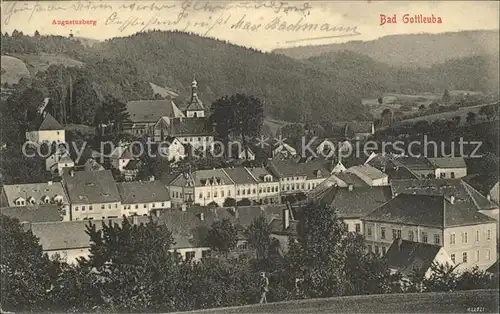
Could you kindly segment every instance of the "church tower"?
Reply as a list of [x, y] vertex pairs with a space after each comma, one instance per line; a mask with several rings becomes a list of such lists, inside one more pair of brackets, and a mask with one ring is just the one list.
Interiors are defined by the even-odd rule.
[[192, 90], [191, 97], [190, 101], [186, 109], [186, 117], [189, 118], [194, 118], [205, 117], [205, 109], [202, 102], [201, 101], [198, 97], [198, 92], [197, 81], [194, 79], [191, 86]]

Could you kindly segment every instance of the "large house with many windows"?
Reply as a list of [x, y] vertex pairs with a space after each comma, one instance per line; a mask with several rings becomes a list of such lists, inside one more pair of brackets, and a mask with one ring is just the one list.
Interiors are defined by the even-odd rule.
[[454, 263], [459, 264], [459, 269], [464, 269], [476, 266], [484, 270], [491, 266], [497, 260], [497, 239], [496, 235], [497, 221], [475, 210], [467, 200], [457, 198], [453, 196], [408, 194], [399, 194], [374, 211], [362, 218], [364, 225], [364, 232], [368, 250], [380, 254], [384, 254], [396, 238], [415, 242], [428, 243], [442, 246], [447, 252]]

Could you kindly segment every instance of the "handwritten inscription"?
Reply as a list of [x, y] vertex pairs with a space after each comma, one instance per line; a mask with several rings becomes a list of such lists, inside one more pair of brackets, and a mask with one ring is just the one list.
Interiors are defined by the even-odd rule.
[[4, 2], [2, 9], [4, 13], [3, 24], [8, 25], [14, 16], [20, 15], [27, 18], [29, 23], [35, 15], [59, 11], [78, 12], [79, 16], [83, 16], [84, 12], [95, 14], [104, 12], [106, 17], [101, 26], [116, 28], [120, 32], [138, 32], [150, 29], [175, 29], [185, 31], [201, 31], [205, 36], [210, 34], [215, 28], [222, 28], [247, 32], [266, 31], [291, 32], [319, 32], [331, 34], [335, 32], [338, 36], [351, 36], [360, 35], [355, 25], [338, 25], [329, 22], [317, 23], [306, 22], [313, 9], [311, 2], [260, 1], [226, 2], [213, 3], [206, 1], [184, 0], [185, 1], [159, 2], [127, 2], [123, 3], [90, 1], [65, 2], [58, 4], [49, 4], [42, 2], [21, 3], [17, 2]]

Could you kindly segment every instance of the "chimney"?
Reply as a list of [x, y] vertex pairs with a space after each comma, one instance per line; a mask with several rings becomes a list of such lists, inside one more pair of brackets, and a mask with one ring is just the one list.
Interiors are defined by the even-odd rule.
[[452, 196], [450, 196], [450, 203], [453, 204], [455, 203], [455, 198], [452, 194]]
[[204, 213], [200, 213], [199, 216], [201, 221], [204, 221], [205, 219]]
[[290, 210], [287, 208], [286, 207], [283, 211], [283, 230], [287, 230], [289, 228], [290, 224]]
[[348, 186], [348, 190], [351, 191], [353, 191], [354, 186], [352, 185], [354, 184], [349, 184]]
[[402, 243], [403, 240], [400, 238], [399, 238], [397, 243], [398, 247], [398, 250], [401, 251], [401, 247]]

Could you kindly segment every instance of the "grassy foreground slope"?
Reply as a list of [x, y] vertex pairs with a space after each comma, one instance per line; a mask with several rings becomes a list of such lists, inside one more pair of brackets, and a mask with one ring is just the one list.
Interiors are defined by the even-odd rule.
[[241, 313], [245, 314], [250, 313], [472, 313], [476, 312], [485, 313], [498, 313], [498, 308], [499, 290], [472, 290], [470, 291], [442, 292], [438, 293], [421, 293], [399, 294], [356, 296], [305, 300], [285, 302], [271, 303], [263, 305], [251, 305], [247, 306], [194, 311], [188, 313], [225, 313], [223, 314]]

